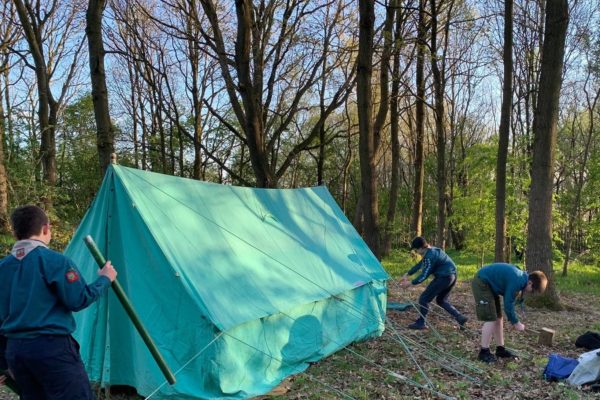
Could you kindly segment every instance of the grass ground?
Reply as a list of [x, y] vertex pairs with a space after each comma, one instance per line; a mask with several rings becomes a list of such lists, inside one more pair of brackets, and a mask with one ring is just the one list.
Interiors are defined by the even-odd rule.
[[[550, 352], [575, 358], [584, 351], [574, 346], [576, 338], [587, 330], [600, 331], [600, 309], [589, 305], [598, 303], [599, 297], [587, 294], [562, 294], [565, 311], [528, 310], [522, 319], [528, 328], [538, 330], [544, 327], [556, 330], [553, 347], [537, 345], [538, 335], [532, 332], [520, 333], [506, 327], [506, 345], [520, 354], [518, 361], [502, 361], [494, 365], [485, 365], [475, 360], [479, 344], [479, 324], [475, 320], [470, 293], [466, 282], [460, 282], [452, 297], [453, 303], [471, 319], [464, 330], [459, 330], [453, 321], [439, 308], [434, 308], [429, 319], [432, 327], [426, 332], [415, 332], [404, 328], [417, 317], [416, 311], [389, 312], [386, 332], [378, 339], [354, 345], [312, 366], [303, 374], [293, 378], [290, 383], [290, 391], [277, 399], [412, 399], [417, 398], [428, 399], [450, 397], [461, 399], [569, 399], [600, 398], [600, 394], [596, 395], [561, 383], [548, 383], [541, 378]], [[402, 292], [391, 287], [390, 301], [404, 301], [418, 298], [421, 288], [413, 288]], [[428, 378], [432, 383], [435, 391], [418, 388], [427, 383]]]
[[[550, 311], [543, 309], [527, 308], [521, 319], [526, 325], [527, 332], [517, 332], [505, 326], [507, 346], [519, 354], [519, 359], [514, 361], [501, 360], [497, 364], [485, 365], [476, 360], [480, 337], [479, 332], [480, 324], [476, 321], [469, 282], [480, 265], [476, 256], [449, 253], [459, 266], [459, 281], [451, 296], [451, 302], [471, 319], [464, 330], [460, 330], [451, 318], [436, 305], [432, 307], [429, 331], [417, 333], [406, 328], [418, 315], [414, 308], [403, 312], [389, 311], [386, 331], [380, 338], [363, 343], [356, 344], [310, 367], [305, 373], [292, 378], [288, 384], [289, 392], [277, 399], [416, 399], [444, 398], [471, 399], [574, 399], [600, 398], [600, 394], [571, 387], [564, 383], [551, 383], [543, 380], [542, 375], [549, 354], [554, 353], [574, 358], [586, 350], [575, 348], [575, 339], [587, 330], [600, 331], [600, 269], [596, 266], [573, 265], [569, 274], [564, 278], [556, 271], [555, 283], [561, 296], [564, 311]], [[394, 253], [382, 263], [393, 278], [397, 278], [415, 263], [406, 253]], [[409, 302], [417, 300], [424, 286], [402, 289], [391, 279], [389, 286], [389, 301]], [[552, 347], [539, 345], [537, 332], [543, 327], [556, 330]], [[430, 381], [432, 390], [423, 388]]]
[[[571, 387], [563, 383], [551, 383], [542, 380], [542, 372], [551, 352], [575, 358], [584, 351], [575, 347], [575, 339], [587, 330], [600, 331], [600, 269], [596, 266], [573, 265], [568, 277], [556, 276], [556, 283], [565, 310], [556, 312], [543, 309], [528, 308], [521, 318], [529, 331], [518, 333], [506, 326], [506, 345], [517, 352], [521, 358], [515, 361], [502, 361], [494, 365], [484, 365], [475, 360], [479, 342], [479, 325], [475, 318], [469, 286], [469, 281], [478, 267], [477, 257], [450, 253], [459, 266], [459, 282], [451, 296], [451, 302], [470, 318], [465, 330], [459, 330], [454, 322], [437, 306], [433, 307], [429, 318], [431, 329], [415, 332], [404, 328], [417, 317], [413, 309], [403, 312], [389, 311], [385, 333], [379, 338], [355, 344], [309, 367], [306, 371], [287, 380], [279, 390], [285, 394], [267, 396], [272, 400], [291, 399], [428, 399], [443, 398], [476, 399], [600, 399], [600, 394]], [[393, 278], [397, 278], [415, 262], [405, 253], [394, 253], [382, 263]], [[417, 300], [424, 286], [402, 289], [391, 279], [389, 286], [389, 302], [408, 302]], [[556, 330], [553, 347], [537, 345], [538, 335], [534, 331], [545, 327]], [[0, 399], [15, 399], [8, 395], [0, 389]], [[109, 396], [113, 399], [134, 399], [126, 396]]]

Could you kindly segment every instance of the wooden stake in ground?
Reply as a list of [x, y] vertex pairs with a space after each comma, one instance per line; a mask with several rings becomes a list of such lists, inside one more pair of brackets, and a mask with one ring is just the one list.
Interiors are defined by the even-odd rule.
[[556, 331], [545, 327], [540, 330], [538, 340], [538, 344], [548, 346], [552, 346], [553, 339], [555, 332]]

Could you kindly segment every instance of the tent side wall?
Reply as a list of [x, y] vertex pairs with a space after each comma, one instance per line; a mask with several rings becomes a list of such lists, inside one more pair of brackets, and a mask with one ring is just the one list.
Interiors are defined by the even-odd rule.
[[[213, 351], [206, 350], [196, 358], [177, 375], [178, 379], [190, 383], [183, 391], [178, 383], [175, 387], [163, 387], [160, 398], [179, 399], [212, 398], [248, 398], [269, 392], [288, 376], [303, 372], [309, 365], [343, 348], [353, 342], [379, 336], [384, 330], [386, 291], [385, 281], [374, 281], [369, 284], [330, 298], [297, 307], [291, 310], [248, 322], [224, 332], [212, 345]], [[144, 396], [150, 393], [141, 391]]]
[[[364, 340], [381, 335], [384, 328], [386, 295], [385, 282], [375, 282], [331, 298], [302, 306], [285, 313], [280, 313], [236, 328], [226, 333], [227, 351], [220, 354], [223, 365], [234, 366], [222, 368], [220, 374], [221, 391], [226, 395], [238, 394], [241, 399], [269, 392], [288, 376], [302, 372], [308, 367], [310, 362], [315, 362], [342, 349], [354, 341]], [[253, 376], [248, 376], [247, 371], [254, 371]]]

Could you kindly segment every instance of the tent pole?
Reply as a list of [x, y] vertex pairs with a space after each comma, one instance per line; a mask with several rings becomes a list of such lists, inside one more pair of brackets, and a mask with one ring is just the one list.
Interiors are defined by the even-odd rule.
[[[111, 286], [114, 292], [149, 350], [162, 372], [167, 381], [172, 385], [176, 383], [176, 378], [169, 368], [154, 342], [142, 322], [130, 301], [117, 280], [114, 280]], [[98, 265], [101, 268], [105, 265], [106, 261], [91, 236], [87, 235], [84, 239], [84, 241]]]

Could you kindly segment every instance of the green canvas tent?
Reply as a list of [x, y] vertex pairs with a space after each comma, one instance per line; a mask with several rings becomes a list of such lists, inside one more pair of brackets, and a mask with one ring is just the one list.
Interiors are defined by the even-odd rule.
[[208, 183], [113, 165], [108, 169], [100, 190], [77, 230], [65, 253], [77, 263], [88, 282], [95, 278], [97, 268], [82, 239], [91, 234], [100, 249], [118, 270], [118, 279], [172, 371], [176, 373], [177, 383], [169, 387], [139, 335], [112, 293], [77, 315], [78, 328], [75, 335], [81, 344], [81, 353], [91, 380], [102, 385], [126, 385], [134, 387], [144, 396], [156, 393], [152, 398], [245, 398], [268, 392], [287, 376], [303, 371], [308, 365], [356, 341], [380, 335], [384, 328], [387, 274], [324, 187], [285, 190], [245, 188]]

